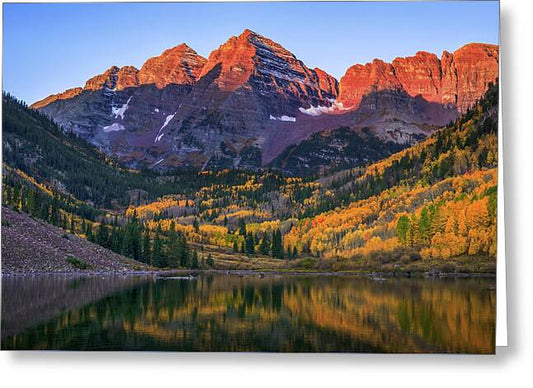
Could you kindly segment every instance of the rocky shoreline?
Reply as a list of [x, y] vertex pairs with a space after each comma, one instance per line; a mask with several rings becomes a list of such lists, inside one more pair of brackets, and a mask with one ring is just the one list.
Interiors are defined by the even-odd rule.
[[421, 272], [406, 273], [398, 272], [368, 272], [346, 271], [311, 271], [289, 270], [229, 270], [207, 269], [197, 269], [193, 270], [187, 269], [167, 269], [163, 270], [150, 270], [94, 271], [88, 270], [47, 272], [43, 271], [15, 272], [5, 272], [2, 270], [2, 276], [48, 276], [52, 275], [57, 276], [99, 276], [103, 275], [124, 276], [156, 276], [161, 278], [178, 276], [187, 277], [193, 279], [199, 275], [214, 274], [220, 275], [253, 276], [263, 277], [270, 276], [349, 276], [370, 278], [374, 280], [384, 280], [388, 278], [495, 278], [497, 274], [491, 273], [455, 273]]

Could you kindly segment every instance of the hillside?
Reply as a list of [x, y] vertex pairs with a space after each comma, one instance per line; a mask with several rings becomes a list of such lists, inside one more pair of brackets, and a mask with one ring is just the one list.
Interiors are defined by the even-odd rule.
[[492, 85], [482, 100], [452, 125], [438, 132], [431, 138], [415, 146], [369, 166], [352, 180], [353, 175], [346, 174], [347, 182], [336, 190], [346, 190], [354, 200], [347, 206], [300, 220], [285, 237], [285, 244], [310, 253], [315, 256], [336, 259], [350, 259], [365, 265], [376, 261], [392, 269], [396, 265], [407, 264], [412, 261], [437, 259], [446, 260], [462, 256], [487, 258], [486, 263], [492, 262], [491, 271], [495, 270], [494, 266], [496, 253], [497, 155], [497, 127], [498, 87]]
[[112, 252], [102, 247], [35, 218], [30, 217], [24, 213], [14, 211], [3, 205], [2, 210], [2, 273], [77, 272], [84, 270], [112, 272], [119, 272], [137, 270], [147, 268], [142, 264]]
[[147, 200], [154, 200], [167, 194], [187, 194], [214, 183], [229, 184], [242, 184], [255, 173], [243, 171], [222, 171], [216, 174], [206, 173], [200, 174], [192, 170], [180, 170], [164, 175], [160, 175], [151, 171], [139, 171], [127, 169], [119, 162], [108, 157], [84, 139], [70, 132], [65, 132], [49, 117], [32, 109], [8, 94], [3, 93], [3, 149], [4, 181], [9, 186], [14, 186], [16, 180], [19, 184], [39, 184], [42, 190], [53, 192], [72, 200], [82, 201], [97, 208], [118, 209]]
[[74, 134], [63, 132], [52, 120], [37, 111], [30, 109], [24, 104], [7, 94], [3, 94], [3, 163], [32, 177], [41, 183], [55, 188], [65, 194], [70, 195], [80, 200], [111, 207], [113, 202], [122, 202], [131, 187], [140, 185], [139, 175], [124, 170], [119, 163], [110, 159], [89, 143]]

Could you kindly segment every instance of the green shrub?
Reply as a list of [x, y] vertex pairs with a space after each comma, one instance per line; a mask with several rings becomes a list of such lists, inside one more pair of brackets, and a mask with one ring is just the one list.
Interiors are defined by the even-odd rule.
[[84, 262], [72, 256], [68, 256], [67, 259], [68, 262], [74, 267], [78, 269], [84, 270], [92, 268], [91, 267], [91, 266]]
[[400, 260], [402, 264], [409, 264], [411, 261], [411, 259], [409, 255], [406, 254], [401, 256]]
[[301, 267], [306, 269], [310, 269], [314, 268], [315, 264], [315, 260], [311, 258], [307, 258], [298, 261], [298, 267]]

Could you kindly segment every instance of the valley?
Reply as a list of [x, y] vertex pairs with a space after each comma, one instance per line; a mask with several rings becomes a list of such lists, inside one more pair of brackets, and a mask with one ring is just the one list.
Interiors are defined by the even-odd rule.
[[[33, 374], [18, 373], [15, 355], [13, 382], [36, 375], [38, 385], [49, 371], [55, 384], [93, 375], [111, 385], [133, 378], [145, 386], [160, 378], [189, 382], [182, 370], [191, 370], [191, 352], [223, 352], [224, 361], [231, 352], [262, 352], [270, 361], [279, 353], [312, 353], [317, 362], [282, 367], [298, 381], [345, 358], [340, 353], [433, 353], [461, 355], [458, 364], [467, 369], [464, 354], [495, 355], [507, 341], [504, 255], [501, 162], [501, 121], [500, 32], [515, 31], [499, 23], [509, 16], [497, 1], [423, 2], [257, 2], [7, 3], [3, 5], [1, 237], [1, 351], [90, 351], [106, 365], [102, 374], [82, 359], [80, 372], [62, 373], [76, 355], [58, 354], [58, 370], [39, 362]], [[202, 363], [190, 381], [205, 386], [208, 375], [233, 385], [241, 379], [248, 385], [258, 374], [247, 357], [236, 372]], [[142, 366], [129, 356], [113, 366], [109, 352], [152, 351]], [[397, 367], [378, 364], [379, 373], [369, 372], [372, 385], [386, 385], [382, 372]], [[438, 378], [423, 366], [405, 384]], [[168, 363], [157, 352], [188, 352]], [[336, 353], [330, 362], [317, 361], [319, 353]], [[516, 98], [504, 106], [515, 112]], [[520, 248], [513, 238], [507, 246]], [[512, 127], [511, 140], [520, 136]], [[164, 363], [173, 369], [165, 376]], [[268, 377], [274, 376], [267, 360]]]
[[[350, 163], [340, 163], [338, 170], [288, 175], [277, 169], [223, 169], [211, 171], [177, 170], [166, 172], [130, 169], [70, 132], [65, 132], [46, 116], [25, 106], [10, 96], [4, 95], [4, 130], [3, 205], [49, 223], [71, 235], [80, 237], [137, 262], [136, 268], [157, 269], [229, 270], [340, 271], [363, 273], [494, 273], [496, 248], [497, 127], [498, 85], [490, 85], [487, 93], [472, 109], [418, 144], [387, 156], [379, 153], [375, 163], [366, 161], [363, 167], [346, 168]], [[372, 147], [382, 153], [369, 131], [366, 138], [351, 138], [349, 129], [335, 130], [353, 144], [337, 157], [359, 156], [358, 147]], [[286, 156], [313, 155], [302, 142]], [[64, 264], [76, 269], [63, 253]], [[327, 138], [329, 132], [319, 134]]]

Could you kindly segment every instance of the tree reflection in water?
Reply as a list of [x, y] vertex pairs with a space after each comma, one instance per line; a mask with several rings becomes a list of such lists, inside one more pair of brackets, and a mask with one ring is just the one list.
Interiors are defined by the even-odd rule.
[[[269, 276], [265, 277], [225, 275], [202, 275], [193, 280], [181, 279], [162, 280], [149, 277], [123, 277], [119, 287], [115, 277], [85, 279], [82, 292], [60, 294], [68, 298], [65, 309], [43, 323], [38, 323], [40, 313], [35, 314], [35, 325], [16, 334], [3, 332], [2, 349], [142, 350], [195, 351], [367, 352], [493, 353], [495, 349], [495, 297], [493, 279], [389, 279], [377, 282], [367, 278], [340, 276]], [[40, 295], [61, 299], [54, 290], [62, 278], [49, 276], [42, 278], [3, 278], [3, 297], [16, 294], [16, 304], [32, 304], [35, 293], [24, 291], [35, 287], [35, 282], [39, 282]], [[24, 315], [16, 310], [13, 301], [3, 308], [3, 323], [9, 321], [11, 329]]]

